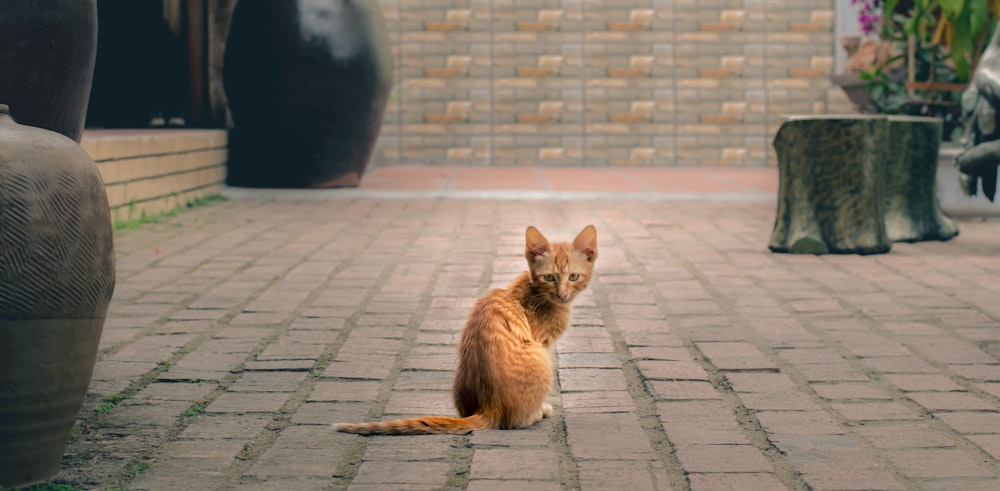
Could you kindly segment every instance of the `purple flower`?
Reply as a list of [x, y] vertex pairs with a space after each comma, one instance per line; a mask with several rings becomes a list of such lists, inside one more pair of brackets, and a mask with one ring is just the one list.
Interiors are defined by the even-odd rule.
[[877, 31], [882, 19], [882, 0], [851, 0], [852, 5], [860, 5], [859, 10], [858, 21], [862, 31], [866, 34], [870, 34]]
[[864, 13], [860, 15], [858, 19], [863, 31], [867, 34], [869, 34], [875, 31], [882, 17], [872, 14]]

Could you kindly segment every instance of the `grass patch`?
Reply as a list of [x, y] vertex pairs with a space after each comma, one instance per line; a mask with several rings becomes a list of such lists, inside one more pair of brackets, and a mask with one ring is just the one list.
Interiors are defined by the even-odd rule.
[[[214, 194], [195, 198], [188, 201], [182, 206], [178, 205], [167, 211], [151, 215], [146, 215], [144, 210], [138, 218], [114, 221], [113, 226], [113, 230], [133, 230], [145, 224], [158, 223], [164, 219], [175, 216], [187, 209], [203, 206], [214, 203], [227, 201], [229, 199], [219, 194]], [[133, 215], [137, 205], [135, 202], [129, 203], [129, 216]]]
[[320, 361], [309, 371], [309, 377], [315, 378], [319, 378], [329, 365], [329, 361]]
[[126, 474], [134, 477], [149, 469], [150, 467], [149, 463], [143, 462], [133, 461], [126, 465], [124, 472]]
[[199, 415], [204, 413], [206, 409], [205, 405], [196, 403], [191, 406], [182, 412], [181, 415], [186, 418], [193, 418]]
[[123, 393], [119, 393], [108, 396], [104, 401], [110, 402], [116, 404], [120, 402], [129, 398], [130, 397]]
[[104, 401], [97, 409], [96, 412], [100, 414], [106, 414], [110, 412], [115, 408], [115, 404], [108, 401]]
[[44, 483], [25, 488], [20, 491], [83, 491], [82, 489], [73, 487], [68, 485], [52, 483]]
[[105, 414], [110, 412], [122, 401], [130, 398], [131, 396], [124, 393], [118, 393], [107, 396], [102, 403], [95, 411], [99, 414]]

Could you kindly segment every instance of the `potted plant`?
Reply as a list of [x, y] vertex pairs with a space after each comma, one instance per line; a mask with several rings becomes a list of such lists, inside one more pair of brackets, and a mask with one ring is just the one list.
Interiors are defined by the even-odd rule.
[[870, 36], [871, 32], [866, 32], [867, 36], [855, 35], [849, 35], [841, 38], [841, 45], [847, 53], [848, 59], [843, 73], [831, 75], [830, 80], [844, 91], [852, 103], [863, 110], [869, 108], [874, 102], [868, 90], [866, 81], [861, 78], [860, 74], [875, 67], [887, 64], [893, 55], [892, 44]]
[[966, 88], [1000, 15], [1000, 0], [851, 0], [855, 4], [860, 5], [858, 21], [866, 32], [877, 34], [882, 42], [892, 45], [892, 57], [859, 74], [873, 102], [866, 108], [868, 112], [942, 117], [945, 124], [944, 139], [949, 140], [955, 132], [960, 131], [961, 92]]

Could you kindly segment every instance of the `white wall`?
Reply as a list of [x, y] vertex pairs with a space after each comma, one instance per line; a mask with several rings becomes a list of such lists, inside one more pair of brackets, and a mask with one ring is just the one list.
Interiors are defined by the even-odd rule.
[[851, 4], [851, 0], [834, 0], [835, 6], [835, 25], [834, 48], [835, 57], [834, 62], [834, 73], [842, 73], [845, 65], [847, 56], [845, 50], [841, 47], [840, 40], [842, 36], [849, 35], [862, 35], [860, 27], [857, 21], [858, 11], [858, 7]]

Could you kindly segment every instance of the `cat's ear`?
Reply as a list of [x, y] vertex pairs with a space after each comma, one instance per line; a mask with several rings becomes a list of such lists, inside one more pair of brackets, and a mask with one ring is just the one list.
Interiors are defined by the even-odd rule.
[[573, 248], [578, 251], [587, 258], [588, 262], [594, 262], [597, 257], [597, 253], [596, 228], [592, 225], [588, 225], [580, 232], [573, 242]]
[[546, 255], [550, 250], [550, 246], [548, 241], [534, 226], [529, 226], [526, 230], [526, 242], [525, 257], [529, 262], [533, 261], [537, 258]]

